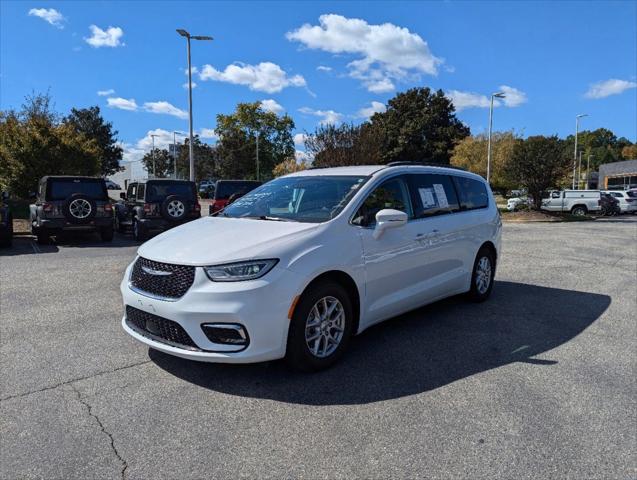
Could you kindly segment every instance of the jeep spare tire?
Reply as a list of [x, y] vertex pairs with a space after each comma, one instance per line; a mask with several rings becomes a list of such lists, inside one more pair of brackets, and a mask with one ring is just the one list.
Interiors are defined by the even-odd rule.
[[63, 204], [63, 214], [70, 223], [77, 224], [84, 224], [89, 222], [96, 216], [96, 204], [94, 200], [83, 194], [78, 193], [70, 196]]
[[163, 202], [161, 206], [161, 214], [166, 220], [173, 221], [180, 221], [186, 217], [189, 207], [189, 202], [183, 197], [176, 195], [169, 195]]

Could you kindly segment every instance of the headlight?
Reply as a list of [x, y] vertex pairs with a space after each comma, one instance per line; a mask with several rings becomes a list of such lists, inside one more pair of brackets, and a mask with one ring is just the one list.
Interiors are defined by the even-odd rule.
[[258, 260], [203, 267], [206, 274], [210, 280], [218, 282], [227, 282], [251, 280], [259, 278], [263, 276], [271, 270], [277, 263], [279, 259], [267, 259], [265, 260]]

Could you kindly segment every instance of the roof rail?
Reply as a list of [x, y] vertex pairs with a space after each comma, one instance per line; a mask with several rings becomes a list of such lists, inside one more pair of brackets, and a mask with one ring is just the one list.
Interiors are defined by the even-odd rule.
[[433, 162], [404, 161], [396, 161], [386, 164], [386, 167], [401, 166], [419, 166], [438, 167], [454, 169], [465, 171], [467, 170], [463, 168], [456, 166], [441, 163]]

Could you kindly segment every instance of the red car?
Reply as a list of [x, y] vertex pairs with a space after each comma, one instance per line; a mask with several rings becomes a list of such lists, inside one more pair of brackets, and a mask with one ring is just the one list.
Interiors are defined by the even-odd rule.
[[221, 210], [234, 201], [249, 192], [262, 185], [263, 182], [243, 180], [220, 180], [216, 182], [213, 202], [209, 207], [209, 214], [211, 215]]

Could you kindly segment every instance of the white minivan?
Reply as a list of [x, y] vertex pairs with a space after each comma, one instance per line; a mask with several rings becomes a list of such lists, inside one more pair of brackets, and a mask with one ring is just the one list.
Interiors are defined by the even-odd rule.
[[159, 351], [189, 359], [210, 362], [241, 363], [266, 361], [285, 357], [293, 367], [303, 370], [317, 370], [331, 365], [343, 354], [352, 336], [377, 323], [445, 297], [463, 293], [475, 301], [483, 301], [491, 294], [500, 245], [501, 221], [491, 190], [482, 177], [460, 170], [401, 162], [382, 166], [361, 166], [304, 170], [273, 180], [250, 192], [217, 214], [171, 229], [141, 245], [137, 257], [127, 269], [121, 287], [125, 309], [122, 326], [132, 337]]

